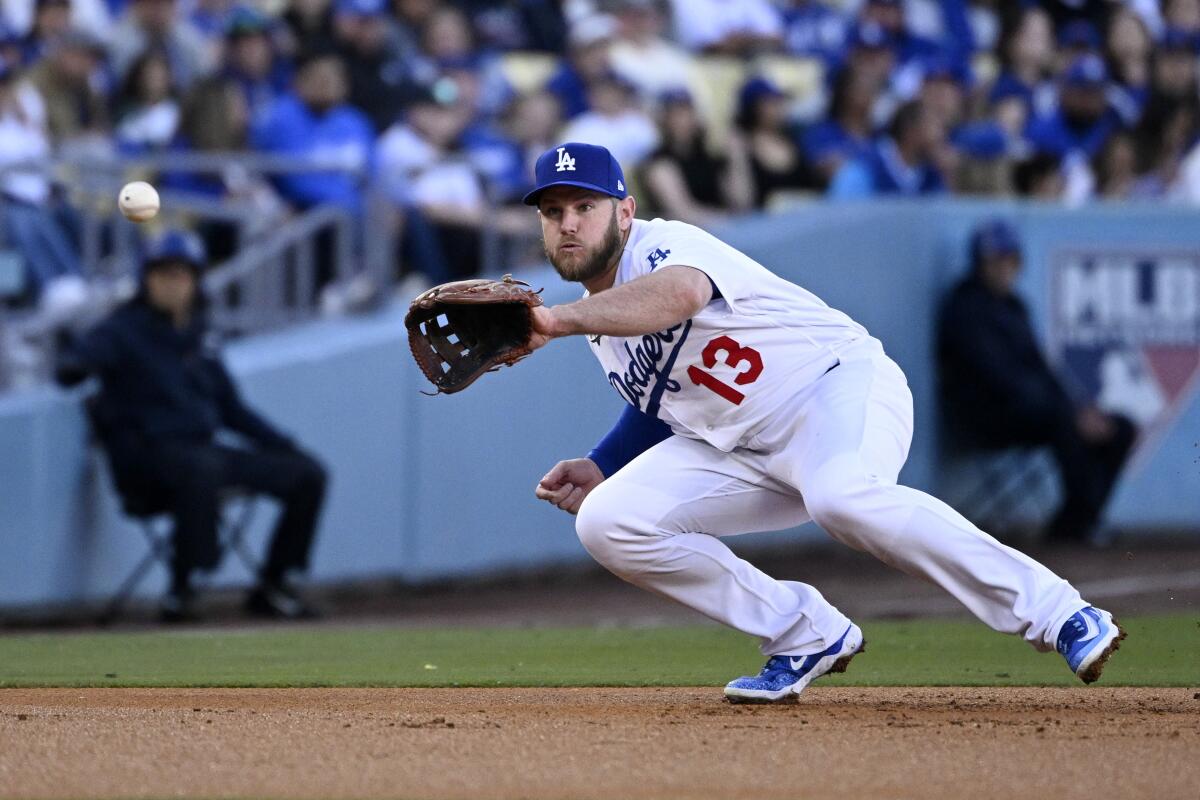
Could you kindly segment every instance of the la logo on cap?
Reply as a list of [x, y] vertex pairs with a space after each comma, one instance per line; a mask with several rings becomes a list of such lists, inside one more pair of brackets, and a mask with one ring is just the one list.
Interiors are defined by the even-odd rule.
[[575, 171], [575, 159], [565, 150], [565, 146], [557, 148], [558, 158], [556, 165], [556, 172], [571, 171]]

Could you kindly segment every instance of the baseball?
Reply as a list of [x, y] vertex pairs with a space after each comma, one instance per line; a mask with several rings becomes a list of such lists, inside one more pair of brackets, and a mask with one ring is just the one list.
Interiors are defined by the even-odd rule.
[[120, 190], [118, 200], [119, 207], [124, 216], [131, 221], [140, 223], [152, 219], [158, 212], [160, 205], [159, 195], [153, 186], [143, 181], [135, 181], [127, 184]]

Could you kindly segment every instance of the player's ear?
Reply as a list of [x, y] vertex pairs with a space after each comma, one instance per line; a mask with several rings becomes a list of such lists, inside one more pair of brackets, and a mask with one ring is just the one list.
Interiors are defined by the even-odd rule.
[[626, 231], [630, 228], [636, 213], [636, 199], [631, 195], [617, 201], [617, 215], [618, 227], [622, 232]]

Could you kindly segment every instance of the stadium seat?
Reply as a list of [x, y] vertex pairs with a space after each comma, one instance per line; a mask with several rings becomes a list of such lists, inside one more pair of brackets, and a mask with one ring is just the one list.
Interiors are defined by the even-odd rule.
[[824, 87], [825, 73], [825, 66], [819, 59], [772, 55], [760, 58], [757, 62], [757, 71], [775, 83], [782, 89], [792, 95], [795, 105], [805, 105], [820, 95]]
[[[110, 599], [98, 619], [99, 624], [106, 625], [118, 618], [136, 590], [157, 562], [169, 571], [171, 558], [171, 524], [166, 497], [146, 490], [145, 486], [132, 486], [118, 474], [109, 461], [109, 473], [126, 515], [137, 521], [149, 549], [126, 577]], [[222, 495], [222, 519], [219, 535], [222, 553], [233, 551], [252, 576], [257, 576], [260, 566], [243, 539], [256, 512], [256, 501], [253, 495], [231, 489]], [[107, 433], [96, 409], [95, 398], [89, 398], [84, 404], [94, 437], [103, 448]]]
[[516, 51], [503, 54], [501, 58], [501, 73], [516, 92], [523, 94], [541, 89], [554, 72], [559, 60], [549, 53]]
[[697, 103], [697, 108], [705, 113], [704, 123], [709, 133], [709, 141], [714, 148], [723, 149], [736, 114], [739, 91], [746, 78], [745, 66], [740, 60], [727, 57], [709, 56], [698, 59], [697, 63], [700, 76], [700, 85], [704, 87], [705, 97]]

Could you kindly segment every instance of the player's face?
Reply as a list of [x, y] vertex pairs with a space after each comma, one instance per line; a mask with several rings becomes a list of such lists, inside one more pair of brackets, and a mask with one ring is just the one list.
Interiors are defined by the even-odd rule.
[[564, 280], [576, 282], [586, 282], [603, 275], [618, 256], [623, 245], [622, 226], [620, 222], [622, 205], [609, 196], [573, 187], [552, 187], [542, 193], [539, 203], [539, 216], [542, 226], [544, 249], [549, 260]]

